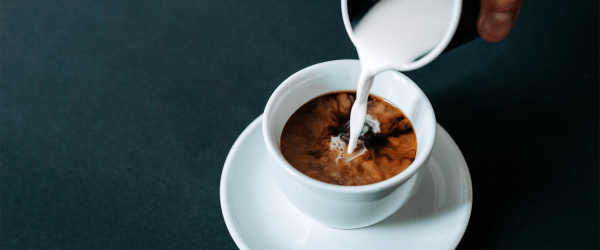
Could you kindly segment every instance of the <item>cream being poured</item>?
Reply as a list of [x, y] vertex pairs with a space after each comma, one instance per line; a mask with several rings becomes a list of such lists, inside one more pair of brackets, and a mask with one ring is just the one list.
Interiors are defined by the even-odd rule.
[[348, 148], [348, 153], [352, 153], [356, 147], [360, 133], [365, 122], [368, 98], [375, 76], [382, 71], [398, 68], [398, 65], [408, 64], [418, 59], [432, 50], [445, 35], [452, 17], [452, 1], [430, 0], [382, 0], [373, 6], [354, 28], [354, 44], [357, 50], [361, 64], [361, 72], [358, 83], [356, 98], [351, 111], [350, 120], [350, 138]]

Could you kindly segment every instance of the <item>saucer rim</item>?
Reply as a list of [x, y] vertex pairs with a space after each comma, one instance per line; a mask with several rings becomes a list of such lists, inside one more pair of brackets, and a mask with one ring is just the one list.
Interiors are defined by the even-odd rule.
[[[220, 180], [220, 203], [222, 212], [226, 226], [237, 247], [243, 250], [252, 250], [246, 243], [240, 233], [233, 220], [228, 202], [226, 198], [227, 190], [227, 181], [226, 179], [229, 174], [231, 167], [231, 162], [235, 154], [232, 152], [237, 152], [241, 145], [252, 132], [254, 127], [258, 127], [260, 130], [263, 118], [263, 114], [261, 114], [248, 125], [238, 137], [229, 151], [225, 161]], [[465, 196], [464, 201], [462, 206], [467, 206], [461, 215], [461, 219], [466, 216], [467, 218], [461, 221], [465, 221], [459, 225], [461, 229], [457, 232], [456, 236], [448, 245], [453, 247], [448, 249], [455, 249], [461, 241], [466, 231], [471, 215], [472, 211], [473, 195], [472, 182], [468, 166], [464, 157], [458, 146], [447, 131], [438, 123], [436, 124], [439, 131], [445, 133], [448, 138], [448, 142], [454, 147], [452, 147], [458, 157], [457, 161], [461, 161], [464, 166], [462, 170], [463, 185], [466, 184]]]
[[[263, 114], [261, 114], [250, 123], [243, 131], [238, 137], [229, 151], [225, 161], [220, 181], [220, 201], [222, 213], [225, 221], [226, 226], [229, 232], [237, 246], [242, 250], [250, 249], [243, 239], [236, 227], [232, 217], [228, 202], [226, 198], [227, 188], [227, 181], [226, 179], [229, 174], [231, 167], [231, 162], [235, 154], [232, 152], [237, 152], [240, 146], [250, 134], [254, 126], [259, 126], [263, 118]], [[262, 133], [262, 126], [260, 126], [261, 130]]]
[[468, 206], [461, 216], [461, 219], [466, 217], [460, 225], [461, 229], [460, 231], [454, 239], [453, 243], [449, 244], [453, 247], [449, 249], [456, 249], [462, 240], [467, 228], [470, 221], [472, 211], [473, 199], [473, 190], [471, 177], [469, 169], [463, 154], [458, 146], [454, 140], [448, 132], [437, 122], [437, 132], [443, 133], [447, 136], [446, 141], [450, 143], [452, 147], [449, 147], [454, 151], [462, 165], [464, 165], [462, 174], [462, 178], [464, 178], [463, 185], [467, 185], [465, 192], [465, 200], [463, 206], [468, 205]]

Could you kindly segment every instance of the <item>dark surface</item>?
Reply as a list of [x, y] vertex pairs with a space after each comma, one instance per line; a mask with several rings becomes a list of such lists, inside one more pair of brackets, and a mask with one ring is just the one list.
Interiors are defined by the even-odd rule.
[[[338, 1], [321, 1], [312, 5], [305, 1], [78, 1], [2, 1], [0, 7], [1, 55], [0, 117], [1, 249], [237, 249], [224, 223], [219, 200], [219, 183], [224, 160], [235, 139], [252, 120], [260, 115], [272, 91], [289, 75], [312, 64], [337, 59], [356, 58], [356, 53], [344, 30]], [[468, 162], [475, 191], [472, 217], [459, 249], [598, 249], [599, 239], [599, 110], [598, 1], [526, 1], [515, 29], [507, 40], [493, 45], [478, 39], [447, 53], [420, 70], [407, 73], [429, 96], [440, 124], [453, 136]]]

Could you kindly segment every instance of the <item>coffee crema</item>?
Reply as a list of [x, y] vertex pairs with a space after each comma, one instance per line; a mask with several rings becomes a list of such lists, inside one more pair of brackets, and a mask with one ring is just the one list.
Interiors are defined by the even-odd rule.
[[284, 157], [291, 165], [304, 174], [314, 179], [332, 184], [350, 186], [366, 185], [376, 183], [391, 178], [406, 169], [415, 160], [417, 147], [416, 135], [411, 123], [401, 110], [389, 102], [370, 93], [368, 100], [366, 121], [360, 134], [357, 146], [353, 153], [348, 153], [350, 111], [355, 100], [356, 92], [349, 91], [330, 93], [316, 97], [299, 108], [287, 121], [282, 132], [280, 144], [280, 149]]

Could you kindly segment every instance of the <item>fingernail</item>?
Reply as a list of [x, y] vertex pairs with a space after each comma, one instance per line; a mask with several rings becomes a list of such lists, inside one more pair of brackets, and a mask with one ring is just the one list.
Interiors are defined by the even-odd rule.
[[498, 41], [503, 39], [507, 36], [510, 31], [512, 26], [513, 16], [513, 12], [504, 12], [494, 11], [489, 13], [483, 25], [484, 30], [485, 30], [487, 35], [494, 40]]
[[512, 12], [493, 12], [489, 15], [488, 19], [489, 18], [491, 22], [499, 24], [508, 24], [510, 25], [512, 21]]

